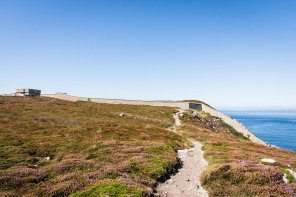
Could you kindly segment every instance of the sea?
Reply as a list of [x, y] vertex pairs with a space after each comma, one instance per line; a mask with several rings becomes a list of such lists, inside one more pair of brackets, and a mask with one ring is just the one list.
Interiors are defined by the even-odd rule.
[[232, 117], [236, 119], [240, 122], [251, 132], [264, 141], [281, 148], [294, 152], [296, 152], [296, 111], [227, 111], [223, 110], [221, 112]]

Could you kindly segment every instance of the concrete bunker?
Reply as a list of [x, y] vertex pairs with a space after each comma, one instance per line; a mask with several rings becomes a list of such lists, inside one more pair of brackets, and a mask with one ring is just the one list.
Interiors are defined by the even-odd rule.
[[202, 104], [200, 103], [189, 103], [189, 108], [191, 109], [195, 109], [202, 110]]
[[36, 96], [40, 96], [41, 94], [41, 90], [33, 89], [17, 89], [15, 95], [16, 96], [24, 96], [28, 97], [29, 95], [29, 97]]

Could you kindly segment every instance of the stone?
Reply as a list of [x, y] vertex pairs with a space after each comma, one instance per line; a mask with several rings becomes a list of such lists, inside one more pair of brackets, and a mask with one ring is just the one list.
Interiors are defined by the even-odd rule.
[[285, 172], [283, 178], [284, 183], [289, 184], [287, 183], [291, 183], [290, 182], [287, 177], [287, 174]]
[[277, 162], [276, 161], [272, 159], [264, 158], [260, 160], [263, 162], [273, 163]]
[[196, 119], [201, 120], [203, 119], [197, 114], [196, 113], [193, 117]]
[[119, 115], [120, 117], [124, 117], [126, 115], [124, 113], [120, 113]]
[[48, 162], [50, 159], [50, 157], [45, 157], [45, 158]]
[[180, 117], [184, 118], [184, 114], [180, 114]]
[[285, 169], [287, 170], [291, 173], [292, 177], [296, 180], [296, 174], [293, 170], [289, 169]]

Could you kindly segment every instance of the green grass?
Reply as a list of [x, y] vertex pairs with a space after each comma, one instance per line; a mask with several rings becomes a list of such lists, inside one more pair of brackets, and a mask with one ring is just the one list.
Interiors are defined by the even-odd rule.
[[128, 197], [139, 197], [141, 196], [143, 192], [142, 190], [128, 187], [125, 185], [121, 183], [117, 182], [107, 182], [105, 183], [98, 183], [90, 188], [84, 191], [74, 193], [69, 196], [72, 197], [83, 197], [87, 196], [92, 197], [102, 197], [109, 196]]
[[244, 135], [233, 128], [233, 127], [221, 120], [219, 120], [220, 124], [226, 128], [227, 128], [230, 133], [237, 138], [243, 140], [249, 140], [249, 138], [244, 136]]
[[296, 181], [293, 177], [289, 170], [282, 168], [279, 169], [279, 170], [284, 173], [287, 174], [287, 179], [292, 183], [296, 183]]

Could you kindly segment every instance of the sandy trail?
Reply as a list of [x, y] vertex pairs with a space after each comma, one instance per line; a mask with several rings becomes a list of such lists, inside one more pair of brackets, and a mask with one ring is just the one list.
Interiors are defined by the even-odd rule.
[[[201, 174], [205, 169], [208, 163], [203, 157], [203, 152], [201, 149], [202, 145], [198, 142], [191, 139], [190, 141], [194, 144], [193, 148], [181, 150], [178, 151], [178, 155], [182, 162], [182, 168], [179, 169], [177, 173], [173, 175], [167, 180], [163, 183], [159, 184], [156, 189], [157, 193], [154, 196], [165, 197], [194, 197], [199, 196], [203, 197], [208, 195], [207, 191], [202, 188], [200, 182], [200, 178]], [[174, 114], [173, 116], [175, 120], [175, 124], [172, 130], [177, 133], [177, 126], [181, 125], [178, 114], [184, 112], [182, 111]]]

